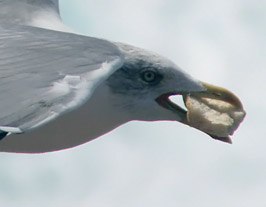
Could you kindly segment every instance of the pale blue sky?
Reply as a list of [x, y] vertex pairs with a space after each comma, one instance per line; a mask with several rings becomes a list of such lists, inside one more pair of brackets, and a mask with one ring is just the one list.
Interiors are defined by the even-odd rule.
[[243, 101], [247, 114], [246, 120], [233, 137], [234, 145], [228, 145], [212, 140], [204, 134], [175, 122], [161, 122], [153, 123], [135, 122], [125, 125], [110, 133], [85, 145], [68, 150], [40, 155], [0, 154], [1, 167], [0, 174], [0, 206], [49, 206], [138, 207], [148, 206], [157, 207], [165, 206], [200, 207], [251, 207], [266, 207], [266, 141], [265, 128], [266, 100], [265, 96], [266, 86], [266, 59], [266, 2], [259, 0], [153, 0], [114, 0], [110, 1], [104, 0], [95, 1], [89, 0], [61, 0], [63, 20], [81, 33], [127, 43], [150, 49], [170, 58], [196, 78], [228, 88], [235, 92]]

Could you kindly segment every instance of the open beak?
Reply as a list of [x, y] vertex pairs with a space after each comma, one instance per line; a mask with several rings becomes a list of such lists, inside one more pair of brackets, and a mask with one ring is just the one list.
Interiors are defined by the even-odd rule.
[[[232, 143], [231, 139], [230, 137], [238, 127], [243, 120], [246, 114], [240, 101], [233, 93], [226, 89], [206, 83], [202, 82], [201, 83], [206, 89], [205, 91], [184, 93], [180, 94], [174, 93], [170, 93], [164, 94], [160, 96], [156, 99], [157, 103], [163, 107], [176, 113], [178, 117], [178, 121], [184, 124], [188, 125], [201, 131], [207, 134], [213, 138], [228, 143]], [[173, 95], [182, 95], [185, 105], [187, 109], [186, 110], [171, 101], [169, 97]]]

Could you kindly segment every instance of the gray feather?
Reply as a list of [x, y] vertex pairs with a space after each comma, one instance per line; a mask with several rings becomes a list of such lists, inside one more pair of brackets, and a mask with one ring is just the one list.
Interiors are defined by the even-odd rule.
[[58, 0], [0, 0], [0, 23], [12, 23], [28, 25], [38, 15], [43, 12], [46, 12], [50, 14], [48, 15], [54, 15], [59, 17], [59, 13]]
[[[110, 42], [104, 40], [67, 33], [57, 32], [28, 26], [6, 25], [1, 24], [0, 27], [0, 94], [1, 98], [0, 107], [1, 114], [0, 121], [0, 126], [18, 127], [23, 131], [30, 129], [48, 118], [74, 108], [83, 103], [89, 98], [95, 87], [111, 73], [121, 66], [123, 58], [118, 48]], [[51, 91], [55, 83], [58, 83], [68, 76], [75, 77], [80, 77], [82, 81], [90, 82], [91, 86], [87, 90], [86, 98], [79, 103], [69, 106], [67, 105], [72, 102], [79, 90], [73, 86], [68, 92], [62, 94]], [[110, 64], [115, 61], [117, 61], [110, 70], [100, 72], [99, 76], [92, 76], [94, 71], [100, 71], [103, 63]]]

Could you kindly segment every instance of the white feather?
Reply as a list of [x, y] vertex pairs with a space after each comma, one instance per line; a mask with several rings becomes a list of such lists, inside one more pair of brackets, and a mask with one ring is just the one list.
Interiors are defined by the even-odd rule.
[[2, 126], [0, 126], [0, 130], [7, 132], [14, 133], [22, 133], [23, 132], [20, 128], [16, 127]]

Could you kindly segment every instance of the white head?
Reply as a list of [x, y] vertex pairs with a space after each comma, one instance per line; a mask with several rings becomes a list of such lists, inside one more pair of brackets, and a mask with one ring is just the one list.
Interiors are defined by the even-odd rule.
[[174, 63], [167, 59], [154, 53], [145, 50], [119, 43], [115, 43], [121, 49], [125, 56], [125, 62], [123, 66], [108, 78], [107, 83], [112, 94], [112, 99], [111, 103], [115, 105], [114, 107], [119, 108], [119, 113], [126, 114], [130, 120], [143, 120], [147, 121], [166, 120], [174, 120], [184, 122], [184, 117], [187, 112], [183, 110], [169, 101], [168, 96], [176, 94], [187, 94], [191, 92], [204, 91], [205, 89], [199, 82], [195, 80], [180, 69]]

